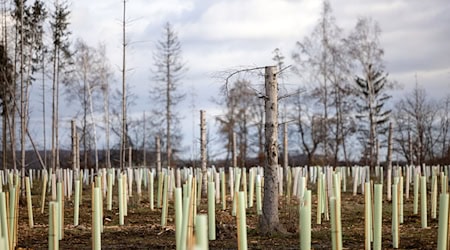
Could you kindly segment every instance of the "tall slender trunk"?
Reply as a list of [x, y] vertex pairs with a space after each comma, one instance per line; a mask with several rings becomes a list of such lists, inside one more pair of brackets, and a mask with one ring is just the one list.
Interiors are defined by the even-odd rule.
[[144, 111], [143, 116], [143, 144], [142, 149], [143, 157], [143, 161], [142, 163], [144, 167], [148, 166], [146, 164], [146, 116]]
[[99, 166], [98, 161], [98, 152], [97, 143], [96, 126], [94, 118], [94, 111], [93, 106], [92, 93], [90, 84], [88, 80], [86, 80], [85, 83], [86, 86], [87, 84], [87, 90], [89, 106], [90, 115], [92, 124], [92, 128], [94, 144], [94, 148], [95, 166], [95, 173], [98, 174], [98, 170]]
[[375, 106], [374, 108], [375, 102], [374, 97], [375, 95], [373, 87], [373, 83], [371, 78], [370, 69], [367, 72], [368, 95], [368, 99], [369, 121], [369, 156], [368, 163], [371, 168], [374, 167], [376, 154], [375, 156], [375, 142], [377, 138], [376, 129], [375, 112], [376, 114]]
[[[13, 75], [12, 86], [13, 84], [12, 92], [12, 96], [13, 106], [11, 110], [10, 117], [11, 118], [10, 123], [10, 143], [12, 156], [12, 160], [13, 168], [16, 172], [17, 168], [16, 161], [16, 116], [17, 103], [16, 105], [17, 99], [17, 92], [16, 94], [17, 86], [17, 67], [18, 47], [17, 49], [19, 35], [18, 34], [18, 30], [16, 27], [15, 32], [15, 41], [14, 58]], [[21, 111], [17, 112], [18, 113]]]
[[161, 152], [160, 137], [158, 136], [157, 135], [155, 139], [156, 155], [156, 165], [157, 177], [159, 177], [161, 173]]
[[88, 169], [89, 167], [89, 156], [90, 150], [88, 150], [87, 133], [87, 106], [86, 89], [86, 85], [84, 85], [83, 94], [83, 139], [83, 155], [84, 169]]
[[57, 171], [56, 170], [56, 138], [57, 122], [56, 124], [57, 116], [57, 103], [56, 99], [57, 93], [57, 68], [58, 64], [57, 59], [58, 49], [56, 45], [55, 46], [53, 52], [53, 73], [52, 94], [52, 141], [51, 145], [52, 165], [53, 172]]
[[207, 185], [208, 187], [207, 180], [207, 171], [206, 142], [206, 128], [205, 111], [201, 109], [200, 114], [200, 140], [201, 146], [200, 144], [201, 156], [201, 162], [202, 180], [202, 184], [203, 182], [201, 193], [202, 197], [206, 197], [207, 193]]
[[24, 21], [23, 0], [20, 0], [20, 70], [19, 68], [20, 76], [20, 119], [21, 125], [20, 129], [21, 133], [20, 132], [21, 139], [20, 137], [21, 159], [21, 166], [22, 188], [21, 188], [23, 194], [25, 190], [25, 181], [26, 159], [25, 142], [26, 108], [26, 103], [25, 91], [26, 85], [24, 77], [24, 70], [25, 62], [24, 53], [24, 30], [23, 25], [24, 27]]
[[47, 158], [46, 131], [46, 106], [45, 102], [46, 98], [45, 89], [45, 54], [43, 51], [42, 68], [42, 104], [43, 112], [42, 110], [43, 126], [43, 140], [44, 160], [44, 164], [47, 168]]
[[106, 164], [107, 168], [111, 168], [111, 163], [110, 144], [110, 132], [109, 103], [109, 87], [106, 82], [106, 78], [104, 84], [105, 84], [103, 92], [105, 121], [104, 119], [105, 124], [105, 128], [106, 146]]
[[127, 140], [127, 116], [126, 111], [127, 113], [126, 104], [126, 74], [125, 76], [126, 70], [126, 32], [125, 34], [126, 28], [126, 0], [123, 0], [123, 9], [122, 32], [122, 36], [123, 41], [122, 48], [122, 128], [121, 139], [120, 162], [120, 167], [123, 172], [125, 165], [126, 154]]
[[386, 160], [387, 162], [388, 173], [392, 173], [392, 152], [393, 144], [392, 146], [393, 134], [393, 127], [392, 123], [389, 123], [389, 128], [388, 141], [387, 158]]
[[13, 110], [9, 110], [8, 114], [7, 115], [7, 124], [9, 133], [10, 141], [11, 160], [12, 168], [15, 172], [17, 170], [16, 161], [16, 156], [15, 131], [14, 133], [15, 129], [15, 111], [14, 111], [17, 107], [14, 100], [15, 96], [15, 94], [13, 98], [14, 103], [12, 104]]
[[287, 123], [286, 121], [283, 125], [283, 163], [284, 173], [287, 174], [288, 162], [288, 128]]
[[55, 147], [56, 152], [55, 157], [55, 165], [56, 169], [60, 169], [60, 154], [59, 135], [59, 66], [60, 56], [59, 49], [58, 47], [57, 61], [58, 63], [56, 73], [56, 94], [55, 99], [56, 103], [55, 118]]
[[[166, 72], [167, 85], [166, 86], [166, 144], [167, 162], [167, 166], [170, 167], [171, 165], [172, 152], [171, 143], [171, 93], [170, 89], [171, 85], [171, 76], [170, 59], [170, 55], [167, 55]], [[169, 44], [169, 42], [166, 43]]]
[[329, 142], [328, 130], [328, 95], [327, 76], [328, 72], [327, 65], [327, 50], [329, 46], [328, 44], [327, 29], [326, 23], [325, 16], [323, 16], [322, 25], [322, 44], [323, 48], [322, 55], [322, 66], [323, 88], [323, 102], [324, 108], [323, 112], [324, 112], [322, 132], [324, 136], [324, 154], [326, 163], [328, 164], [329, 158], [328, 146]]
[[8, 115], [7, 109], [9, 109], [5, 106], [3, 107], [2, 126], [2, 162], [3, 170], [6, 171], [7, 167], [7, 126], [7, 120], [8, 118], [7, 113]]
[[[6, 64], [1, 66], [5, 69], [2, 73], [4, 78], [5, 85], [4, 83], [2, 90], [3, 98], [7, 99], [6, 98], [9, 94], [8, 92], [11, 82], [7, 82], [7, 68], [8, 62], [7, 57], [8, 59], [7, 48], [7, 20], [6, 1], [2, 1], [2, 26], [3, 44], [4, 50], [2, 55], [5, 60]], [[7, 161], [8, 153], [7, 155], [8, 148], [7, 143], [8, 145], [7, 136], [8, 136], [7, 131], [7, 119], [9, 119], [8, 114], [8, 110], [10, 104], [5, 102], [6, 105], [3, 105], [2, 128], [2, 165], [5, 172], [7, 168]]]
[[73, 119], [71, 121], [71, 130], [72, 148], [72, 169], [75, 176], [76, 177], [78, 176], [77, 167], [77, 155], [76, 151], [77, 147], [77, 141], [76, 143], [77, 138], [76, 131], [76, 121], [77, 120]]
[[232, 167], [237, 167], [237, 162], [236, 145], [236, 133], [234, 132], [232, 132]]

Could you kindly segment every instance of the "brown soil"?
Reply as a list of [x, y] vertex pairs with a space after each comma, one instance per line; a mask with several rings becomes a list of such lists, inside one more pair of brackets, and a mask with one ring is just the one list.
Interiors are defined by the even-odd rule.
[[[175, 249], [174, 213], [173, 206], [169, 208], [168, 227], [160, 227], [161, 209], [150, 210], [149, 202], [145, 193], [139, 202], [136, 195], [131, 198], [124, 226], [118, 226], [118, 211], [116, 201], [114, 199], [113, 211], [104, 211], [105, 222], [104, 231], [101, 236], [102, 249]], [[258, 235], [258, 218], [255, 207], [247, 209], [248, 249], [299, 249], [298, 222], [298, 205], [294, 199], [288, 204], [283, 196], [280, 200], [280, 219], [289, 234], [276, 234], [269, 237]], [[437, 249], [437, 219], [428, 218], [428, 228], [422, 230], [420, 220], [420, 215], [413, 215], [412, 197], [405, 201], [404, 214], [404, 222], [400, 227], [400, 249]], [[60, 249], [91, 249], [91, 207], [89, 189], [85, 188], [83, 193], [84, 197], [80, 210], [80, 226], [73, 227], [73, 202], [68, 200], [65, 203], [65, 220], [64, 239], [60, 241]], [[364, 249], [364, 197], [360, 194], [354, 196], [348, 192], [342, 194], [342, 219], [343, 243], [344, 249]], [[33, 207], [35, 228], [29, 229], [25, 203], [21, 204], [20, 211], [18, 246], [23, 249], [48, 249], [48, 210], [46, 206], [44, 214], [40, 214], [39, 195], [34, 195], [33, 200]], [[221, 205], [216, 204], [216, 224], [217, 240], [209, 242], [209, 249], [237, 249], [236, 218], [232, 216], [230, 210], [220, 211]], [[331, 249], [330, 221], [323, 221], [321, 225], [316, 225], [316, 204], [313, 204], [312, 213], [312, 249]], [[392, 249], [391, 218], [391, 204], [384, 200], [383, 209], [383, 249]], [[206, 201], [202, 201], [197, 213], [206, 213]], [[228, 207], [231, 208], [231, 203], [228, 199]], [[313, 201], [317, 197], [313, 194]], [[35, 189], [36, 194], [41, 192]], [[35, 187], [39, 186], [36, 182]]]

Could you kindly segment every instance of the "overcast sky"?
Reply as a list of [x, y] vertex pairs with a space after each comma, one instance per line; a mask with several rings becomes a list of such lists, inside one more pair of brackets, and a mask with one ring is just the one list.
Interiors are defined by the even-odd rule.
[[[322, 1], [314, 0], [229, 0], [215, 1], [193, 0], [128, 0], [127, 5], [127, 35], [129, 43], [127, 65], [130, 70], [126, 80], [138, 98], [137, 105], [130, 107], [130, 112], [137, 116], [150, 109], [149, 92], [151, 81], [152, 54], [155, 42], [161, 38], [163, 24], [170, 22], [178, 33], [182, 45], [183, 57], [189, 69], [183, 80], [184, 90], [194, 87], [195, 99], [195, 112], [193, 117], [191, 105], [192, 99], [189, 95], [181, 109], [184, 115], [183, 128], [185, 135], [184, 146], [191, 146], [193, 126], [198, 124], [198, 110], [206, 109], [209, 126], [213, 126], [217, 108], [210, 99], [218, 96], [218, 89], [224, 83], [211, 76], [220, 71], [241, 66], [259, 66], [272, 65], [272, 51], [279, 47], [286, 58], [286, 64], [292, 64], [291, 56], [295, 43], [310, 34], [319, 17]], [[353, 28], [358, 17], [369, 16], [378, 21], [382, 31], [380, 42], [385, 51], [386, 70], [392, 80], [396, 80], [404, 87], [405, 91], [415, 84], [415, 74], [421, 85], [425, 86], [430, 95], [437, 98], [450, 93], [450, 0], [376, 0], [330, 0], [331, 6], [338, 25], [347, 33]], [[108, 56], [117, 74], [116, 78], [120, 80], [121, 50], [121, 23], [123, 2], [119, 0], [73, 0], [71, 4], [71, 23], [72, 39], [81, 38], [94, 47], [101, 42], [106, 44]], [[198, 126], [194, 130], [197, 135]], [[117, 79], [116, 86], [120, 86]]]

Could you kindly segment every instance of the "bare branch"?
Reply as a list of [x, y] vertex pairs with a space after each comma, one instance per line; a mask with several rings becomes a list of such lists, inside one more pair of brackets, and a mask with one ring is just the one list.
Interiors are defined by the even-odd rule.
[[225, 89], [225, 93], [229, 94], [228, 93], [228, 84], [230, 79], [234, 76], [241, 73], [264, 69], [266, 67], [256, 67], [252, 68], [246, 68], [239, 70], [237, 70], [228, 75], [225, 79], [225, 86], [224, 84]]
[[293, 93], [287, 94], [279, 97], [278, 100], [282, 100], [282, 99], [291, 97], [297, 95], [302, 94], [300, 93], [306, 92], [306, 89], [302, 88], [304, 89], [299, 89]]
[[293, 66], [291, 65], [289, 65], [281, 69], [276, 73], [278, 74], [283, 73], [283, 72]]

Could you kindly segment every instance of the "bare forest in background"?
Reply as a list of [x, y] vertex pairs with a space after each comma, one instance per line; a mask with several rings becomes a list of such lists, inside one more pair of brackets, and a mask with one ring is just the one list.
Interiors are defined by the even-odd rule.
[[[122, 86], [116, 89], [112, 83], [119, 80], [110, 64], [104, 44], [93, 46], [88, 44], [81, 38], [72, 38], [70, 25], [71, 11], [68, 1], [14, 0], [0, 2], [1, 16], [0, 58], [1, 150], [2, 168], [64, 168], [72, 166], [71, 145], [60, 145], [68, 138], [61, 138], [62, 118], [61, 112], [68, 107], [77, 107], [77, 112], [73, 117], [81, 159], [81, 167], [123, 167], [120, 163], [156, 167], [157, 155], [160, 150], [163, 165], [201, 167], [200, 151], [188, 158], [181, 130], [185, 118], [178, 110], [189, 93], [182, 93], [183, 79], [189, 75], [187, 60], [183, 58], [182, 42], [172, 24], [168, 23], [162, 28], [148, 63], [149, 78], [147, 102], [151, 109], [140, 118], [128, 116], [138, 98], [125, 80], [126, 66], [126, 50], [130, 43], [126, 37], [127, 19], [124, 0]], [[282, 165], [287, 161], [291, 166], [306, 165], [387, 165], [389, 137], [392, 143], [392, 164], [448, 164], [450, 160], [450, 93], [438, 100], [428, 95], [423, 82], [398, 83], [389, 76], [389, 69], [383, 59], [384, 51], [380, 39], [382, 32], [377, 22], [369, 17], [360, 17], [351, 30], [345, 30], [337, 25], [329, 3], [324, 0], [319, 18], [310, 34], [296, 42], [295, 50], [286, 52], [293, 63], [289, 66], [282, 48], [277, 48], [269, 55], [280, 72], [278, 79], [280, 97], [284, 96], [279, 105], [279, 143], [280, 156], [278, 162]], [[218, 127], [216, 135], [206, 132], [206, 160], [209, 165], [247, 167], [266, 164], [264, 133], [265, 120], [263, 90], [264, 74], [261, 70], [251, 74], [243, 74], [229, 82], [222, 92], [210, 94], [216, 104], [223, 112], [211, 122]], [[43, 128], [52, 128], [51, 134], [34, 129], [32, 121], [39, 120]], [[413, 86], [412, 90], [394, 96], [401, 84]], [[106, 140], [105, 147], [100, 148], [99, 138]], [[127, 152], [132, 151], [130, 160]]]

